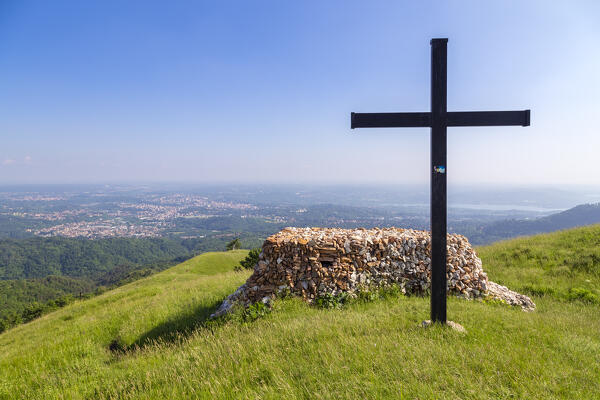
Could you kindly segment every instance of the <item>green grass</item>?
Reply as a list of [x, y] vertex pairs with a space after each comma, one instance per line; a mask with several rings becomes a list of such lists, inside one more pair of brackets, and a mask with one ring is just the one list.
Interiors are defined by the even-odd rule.
[[597, 293], [599, 264], [595, 261], [600, 226], [499, 243], [478, 250], [491, 279], [519, 290], [531, 287], [541, 288], [533, 298], [539, 308], [530, 314], [506, 306], [449, 298], [449, 317], [467, 328], [467, 335], [439, 327], [424, 329], [418, 325], [428, 316], [429, 298], [393, 296], [371, 302], [355, 302], [339, 310], [310, 307], [296, 299], [275, 302], [274, 312], [247, 324], [236, 317], [221, 323], [206, 323], [206, 319], [217, 303], [246, 279], [250, 272], [236, 272], [232, 269], [247, 252], [207, 253], [163, 272], [119, 288], [92, 299], [76, 303], [0, 335], [0, 398], [62, 399], [97, 398], [130, 399], [161, 398], [297, 398], [336, 399], [340, 398], [499, 399], [599, 398], [600, 385], [600, 305], [568, 294], [574, 287]]
[[600, 304], [600, 224], [586, 227], [505, 241], [478, 249], [478, 253], [484, 262], [484, 268], [493, 280], [520, 292], [530, 295], [544, 295], [566, 300], [577, 299]]

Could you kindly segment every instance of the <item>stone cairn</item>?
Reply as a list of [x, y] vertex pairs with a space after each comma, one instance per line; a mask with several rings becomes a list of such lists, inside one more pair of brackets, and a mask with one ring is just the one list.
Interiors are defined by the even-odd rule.
[[[266, 239], [253, 273], [243, 285], [226, 299], [212, 317], [217, 317], [226, 313], [236, 304], [246, 307], [259, 301], [270, 303], [271, 299], [284, 292], [301, 297], [309, 303], [322, 296], [339, 294], [344, 292], [354, 296], [358, 291], [397, 284], [405, 294], [425, 294], [429, 288], [431, 276], [430, 235], [427, 231], [393, 228], [371, 229], [301, 228], [286, 228]], [[529, 298], [489, 281], [482, 267], [482, 263], [465, 237], [457, 234], [447, 234], [447, 271], [448, 293], [467, 298], [491, 298], [500, 300], [528, 311], [535, 309], [535, 304]]]

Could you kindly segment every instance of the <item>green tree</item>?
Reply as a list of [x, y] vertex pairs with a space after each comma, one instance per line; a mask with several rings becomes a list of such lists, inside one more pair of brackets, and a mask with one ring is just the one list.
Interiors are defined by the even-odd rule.
[[236, 238], [228, 243], [227, 242], [226, 249], [229, 251], [239, 249], [241, 248], [241, 240], [240, 242], [239, 238]]

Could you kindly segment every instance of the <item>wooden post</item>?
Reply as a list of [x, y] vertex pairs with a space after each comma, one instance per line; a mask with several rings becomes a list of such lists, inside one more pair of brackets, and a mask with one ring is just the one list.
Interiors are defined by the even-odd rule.
[[447, 185], [446, 175], [447, 147], [447, 39], [431, 39], [431, 180], [430, 218], [431, 224], [431, 320], [435, 322], [446, 323], [446, 294], [447, 290], [446, 263]]

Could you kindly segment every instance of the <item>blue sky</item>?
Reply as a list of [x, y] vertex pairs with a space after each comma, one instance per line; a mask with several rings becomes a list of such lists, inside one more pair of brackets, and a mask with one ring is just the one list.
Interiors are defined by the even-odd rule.
[[421, 183], [429, 180], [429, 129], [349, 130], [350, 111], [427, 111], [429, 107], [430, 38], [448, 37], [448, 110], [491, 110], [532, 109], [531, 127], [450, 128], [448, 136], [448, 178], [450, 183], [551, 184], [600, 184], [600, 73], [600, 1], [454, 1], [450, 2], [376, 1], [168, 1], [0, 1], [0, 183], [116, 182], [155, 181], [210, 182]]

